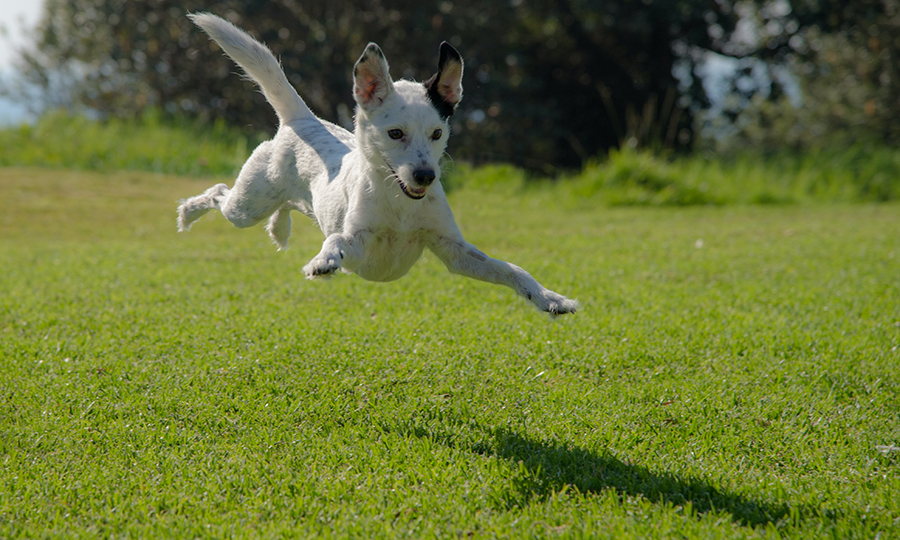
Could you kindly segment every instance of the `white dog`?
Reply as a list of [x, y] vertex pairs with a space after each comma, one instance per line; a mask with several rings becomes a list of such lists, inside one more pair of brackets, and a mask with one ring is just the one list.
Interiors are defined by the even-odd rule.
[[280, 249], [286, 249], [291, 225], [290, 210], [298, 210], [315, 220], [326, 236], [322, 249], [302, 270], [309, 279], [330, 275], [339, 269], [373, 281], [392, 281], [404, 276], [427, 246], [454, 273], [509, 287], [550, 315], [576, 312], [578, 303], [543, 287], [524, 270], [512, 264], [488, 257], [465, 240], [456, 225], [441, 185], [439, 161], [445, 150], [450, 130], [448, 120], [462, 96], [463, 60], [449, 43], [441, 43], [438, 72], [425, 83], [391, 80], [387, 61], [379, 46], [370, 42], [353, 69], [356, 109], [355, 134], [316, 117], [288, 82], [278, 61], [265, 46], [223, 19], [208, 13], [188, 15], [258, 84], [281, 120], [276, 137], [259, 145], [242, 168], [233, 188], [220, 184], [182, 202], [178, 210], [178, 227], [182, 232], [207, 211], [217, 208], [235, 227], [249, 227], [269, 216], [267, 231]]

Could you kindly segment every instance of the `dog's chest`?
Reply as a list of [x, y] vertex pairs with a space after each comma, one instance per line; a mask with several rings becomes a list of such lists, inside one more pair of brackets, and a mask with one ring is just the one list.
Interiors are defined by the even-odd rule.
[[418, 229], [407, 229], [391, 227], [382, 227], [371, 230], [372, 235], [366, 243], [364, 259], [362, 263], [354, 272], [365, 279], [375, 281], [390, 281], [398, 279], [407, 273], [411, 267], [421, 255], [427, 242], [426, 234]]

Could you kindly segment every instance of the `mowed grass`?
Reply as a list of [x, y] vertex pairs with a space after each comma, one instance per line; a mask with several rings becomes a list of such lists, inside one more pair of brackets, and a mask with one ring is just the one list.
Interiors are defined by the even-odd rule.
[[269, 538], [890, 538], [900, 536], [900, 212], [898, 204], [657, 208], [590, 208], [545, 187], [525, 190], [465, 184], [450, 196], [465, 236], [488, 254], [520, 264], [548, 287], [581, 300], [581, 312], [552, 322], [506, 289], [452, 276], [429, 254], [398, 282], [376, 285], [348, 275], [323, 282], [305, 281], [299, 268], [318, 251], [323, 236], [301, 216], [295, 216], [291, 250], [277, 253], [260, 227], [237, 231], [219, 216], [204, 217], [187, 235], [174, 232], [175, 202], [217, 182], [135, 172], [96, 173], [0, 168], [0, 487], [0, 537]]

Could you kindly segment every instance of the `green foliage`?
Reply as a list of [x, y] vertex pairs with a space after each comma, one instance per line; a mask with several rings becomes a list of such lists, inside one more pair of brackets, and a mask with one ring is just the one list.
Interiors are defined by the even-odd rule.
[[[272, 110], [215, 45], [185, 18], [185, 12], [204, 10], [222, 15], [267, 43], [283, 63], [288, 76], [314, 111], [326, 119], [348, 127], [352, 122], [351, 66], [368, 41], [378, 41], [388, 53], [395, 77], [426, 79], [434, 70], [437, 43], [444, 38], [458, 46], [466, 60], [466, 99], [451, 124], [462, 136], [453, 143], [456, 157], [479, 163], [507, 162], [544, 175], [570, 172], [632, 138], [642, 147], [693, 150], [696, 126], [714, 129], [719, 122], [738, 135], [725, 145], [743, 151], [750, 146], [768, 152], [789, 148], [801, 151], [833, 143], [834, 134], [846, 141], [869, 140], [894, 146], [900, 139], [900, 78], [896, 68], [900, 50], [900, 10], [888, 0], [818, 0], [814, 2], [673, 0], [664, 1], [592, 0], [485, 2], [478, 0], [435, 1], [399, 0], [390, 3], [337, 0], [325, 2], [245, 2], [238, 0], [187, 0], [178, 3], [117, 0], [45, 0], [41, 22], [31, 32], [35, 46], [19, 51], [18, 67], [23, 85], [0, 88], [0, 92], [43, 105], [91, 112], [105, 118], [131, 118], [155, 107], [171, 117], [218, 118], [249, 133], [270, 129], [276, 121]], [[702, 70], [716, 53], [741, 59], [731, 76], [729, 98], [713, 105]], [[687, 202], [702, 199], [703, 194], [676, 191], [670, 198]], [[800, 82], [803, 100], [784, 98]]]
[[445, 161], [442, 165], [442, 183], [446, 192], [452, 192], [464, 186], [476, 186], [480, 188], [490, 188], [494, 190], [503, 190], [509, 193], [516, 193], [535, 178], [523, 169], [507, 164], [489, 164], [475, 167], [468, 163], [459, 161]]
[[612, 151], [606, 162], [589, 164], [581, 174], [572, 180], [572, 192], [580, 200], [599, 199], [612, 206], [629, 205], [672, 205], [681, 206], [703, 204], [715, 204], [724, 202], [712, 191], [704, 170], [692, 166], [693, 162], [684, 167], [685, 162], [669, 162], [650, 152], [632, 150], [628, 146], [618, 151]]
[[139, 170], [173, 174], [202, 175], [231, 175], [236, 173], [259, 140], [245, 135], [219, 121], [208, 125], [182, 120], [169, 120], [162, 122], [159, 112], [151, 110], [136, 120], [112, 118], [101, 122], [59, 111], [43, 115], [35, 125], [24, 124], [18, 127], [0, 130], [0, 166], [16, 165], [58, 167], [100, 171]]
[[611, 153], [606, 161], [589, 164], [580, 174], [563, 182], [577, 200], [588, 204], [599, 202], [613, 206], [628, 205], [673, 206], [739, 204], [780, 204], [805, 202], [870, 201], [877, 202], [900, 200], [900, 152], [887, 148], [860, 144], [838, 149], [822, 149], [803, 154], [786, 152], [768, 157], [746, 152], [730, 159], [710, 160], [699, 157], [678, 157], [669, 159], [650, 152], [633, 150], [627, 147]]
[[[481, 0], [395, 0], [388, 3], [357, 0], [330, 0], [326, 2], [215, 0], [185, 0], [178, 3], [123, 0], [45, 0], [41, 22], [32, 32], [34, 47], [20, 51], [19, 69], [29, 85], [18, 92], [34, 100], [35, 87], [49, 104], [91, 110], [105, 117], [132, 117], [149, 107], [199, 118], [225, 117], [230, 125], [264, 130], [276, 123], [271, 108], [213, 43], [184, 16], [187, 12], [208, 11], [229, 19], [266, 43], [282, 62], [290, 81], [319, 116], [345, 126], [352, 124], [352, 66], [370, 40], [378, 42], [387, 53], [394, 77], [427, 80], [436, 67], [439, 42], [446, 39], [458, 47], [466, 61], [466, 99], [453, 121], [454, 130], [467, 135], [455, 143], [456, 154], [472, 161], [511, 162], [543, 173], [579, 167], [585, 159], [618, 144], [636, 110], [651, 114], [672, 137], [659, 140], [683, 147], [691, 141], [691, 105], [706, 99], [700, 79], [674, 78], [673, 67], [690, 70], [694, 59], [691, 48], [712, 48], [711, 27], [721, 39], [731, 35], [738, 18], [729, 6], [705, 0], [669, 0], [662, 2], [608, 0], [485, 2]], [[668, 113], [662, 102], [669, 98]]]
[[[896, 146], [900, 139], [900, 127], [895, 120], [900, 114], [900, 78], [897, 71], [897, 59], [900, 55], [900, 11], [893, 2], [882, 0], [861, 0], [850, 3], [840, 0], [823, 0], [812, 2], [775, 3], [757, 0], [762, 7], [757, 13], [757, 43], [767, 52], [762, 56], [778, 69], [772, 69], [773, 91], [767, 95], [736, 92], [727, 98], [725, 107], [734, 118], [720, 115], [711, 119], [711, 125], [725, 123], [736, 129], [734, 136], [716, 141], [720, 151], [741, 152], [748, 148], [769, 152], [779, 152], [786, 148], [801, 151], [828, 146], [857, 144], [861, 141], [870, 141], [876, 145]], [[800, 88], [801, 95], [789, 100], [784, 91], [787, 83]], [[750, 73], [742, 73], [746, 81]]]
[[[467, 186], [490, 187], [512, 194], [522, 190], [549, 186], [580, 204], [619, 206], [674, 206], [744, 204], [779, 204], [813, 202], [864, 201], [879, 202], [900, 200], [900, 152], [883, 146], [858, 143], [849, 146], [813, 149], [805, 153], [783, 152], [766, 156], [748, 152], [720, 159], [676, 156], [629, 147], [612, 151], [604, 161], [592, 161], [577, 175], [549, 180], [511, 165], [487, 165], [474, 167], [462, 161], [446, 160], [442, 182], [448, 192]], [[44, 115], [37, 124], [0, 130], [0, 166], [39, 166], [103, 171], [134, 170], [197, 176], [234, 175], [263, 136], [248, 137], [218, 121], [210, 126], [186, 120], [166, 120], [152, 111], [135, 121], [98, 121], [60, 112]]]
[[5, 168], [0, 178], [0, 358], [0, 537], [333, 538], [892, 538], [900, 536], [900, 397], [897, 259], [900, 255], [900, 207], [891, 205], [573, 209], [560, 207], [556, 191], [525, 188], [517, 197], [477, 179], [456, 189], [450, 202], [467, 237], [488, 253], [521, 264], [548, 286], [582, 300], [579, 314], [550, 322], [507, 289], [450, 276], [430, 254], [399, 282], [375, 284], [348, 275], [317, 283], [302, 279], [300, 268], [321, 247], [321, 233], [297, 218], [290, 252], [277, 253], [260, 227], [237, 231], [220, 217], [206, 216], [187, 234], [175, 234], [173, 201], [197, 193], [214, 181], [132, 172], [107, 174]]

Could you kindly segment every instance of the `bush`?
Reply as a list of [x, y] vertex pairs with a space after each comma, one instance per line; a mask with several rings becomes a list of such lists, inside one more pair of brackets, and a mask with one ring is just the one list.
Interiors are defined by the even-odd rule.
[[25, 125], [0, 131], [0, 166], [38, 166], [106, 171], [119, 170], [142, 170], [163, 173], [202, 176], [235, 174], [262, 137], [250, 138], [218, 121], [209, 126], [180, 120], [163, 120], [158, 112], [152, 111], [137, 119], [122, 120], [113, 118], [102, 122], [60, 111], [45, 114], [35, 125]]
[[575, 199], [614, 206], [631, 205], [673, 206], [739, 204], [785, 204], [811, 201], [834, 202], [881, 202], [900, 200], [900, 152], [882, 147], [856, 145], [843, 148], [823, 148], [803, 153], [786, 152], [769, 156], [748, 152], [726, 159], [710, 159], [699, 156], [671, 158], [650, 152], [626, 148], [611, 153], [606, 161], [593, 161], [579, 174], [566, 180]]
[[591, 162], [581, 174], [571, 180], [573, 194], [580, 199], [600, 198], [604, 203], [612, 206], [633, 205], [682, 205], [720, 204], [725, 201], [718, 200], [710, 191], [709, 184], [696, 175], [687, 174], [681, 161], [669, 161], [650, 152], [633, 150], [626, 146], [622, 149], [612, 151], [606, 162]]
[[[748, 151], [727, 157], [678, 156], [624, 147], [609, 154], [606, 160], [590, 162], [580, 173], [550, 181], [504, 163], [474, 167], [464, 162], [446, 161], [442, 181], [447, 192], [463, 187], [515, 191], [549, 186], [580, 204], [618, 206], [675, 206], [741, 204], [784, 204], [815, 201], [834, 202], [879, 202], [900, 200], [900, 151], [877, 145], [859, 143], [843, 146], [836, 144], [802, 152], [786, 151], [776, 154]], [[210, 125], [176, 119], [164, 120], [155, 111], [135, 120], [98, 121], [57, 111], [41, 118], [38, 123], [0, 131], [0, 166], [37, 166], [106, 171], [126, 169], [195, 176], [234, 176], [264, 135], [250, 138], [218, 121]]]

